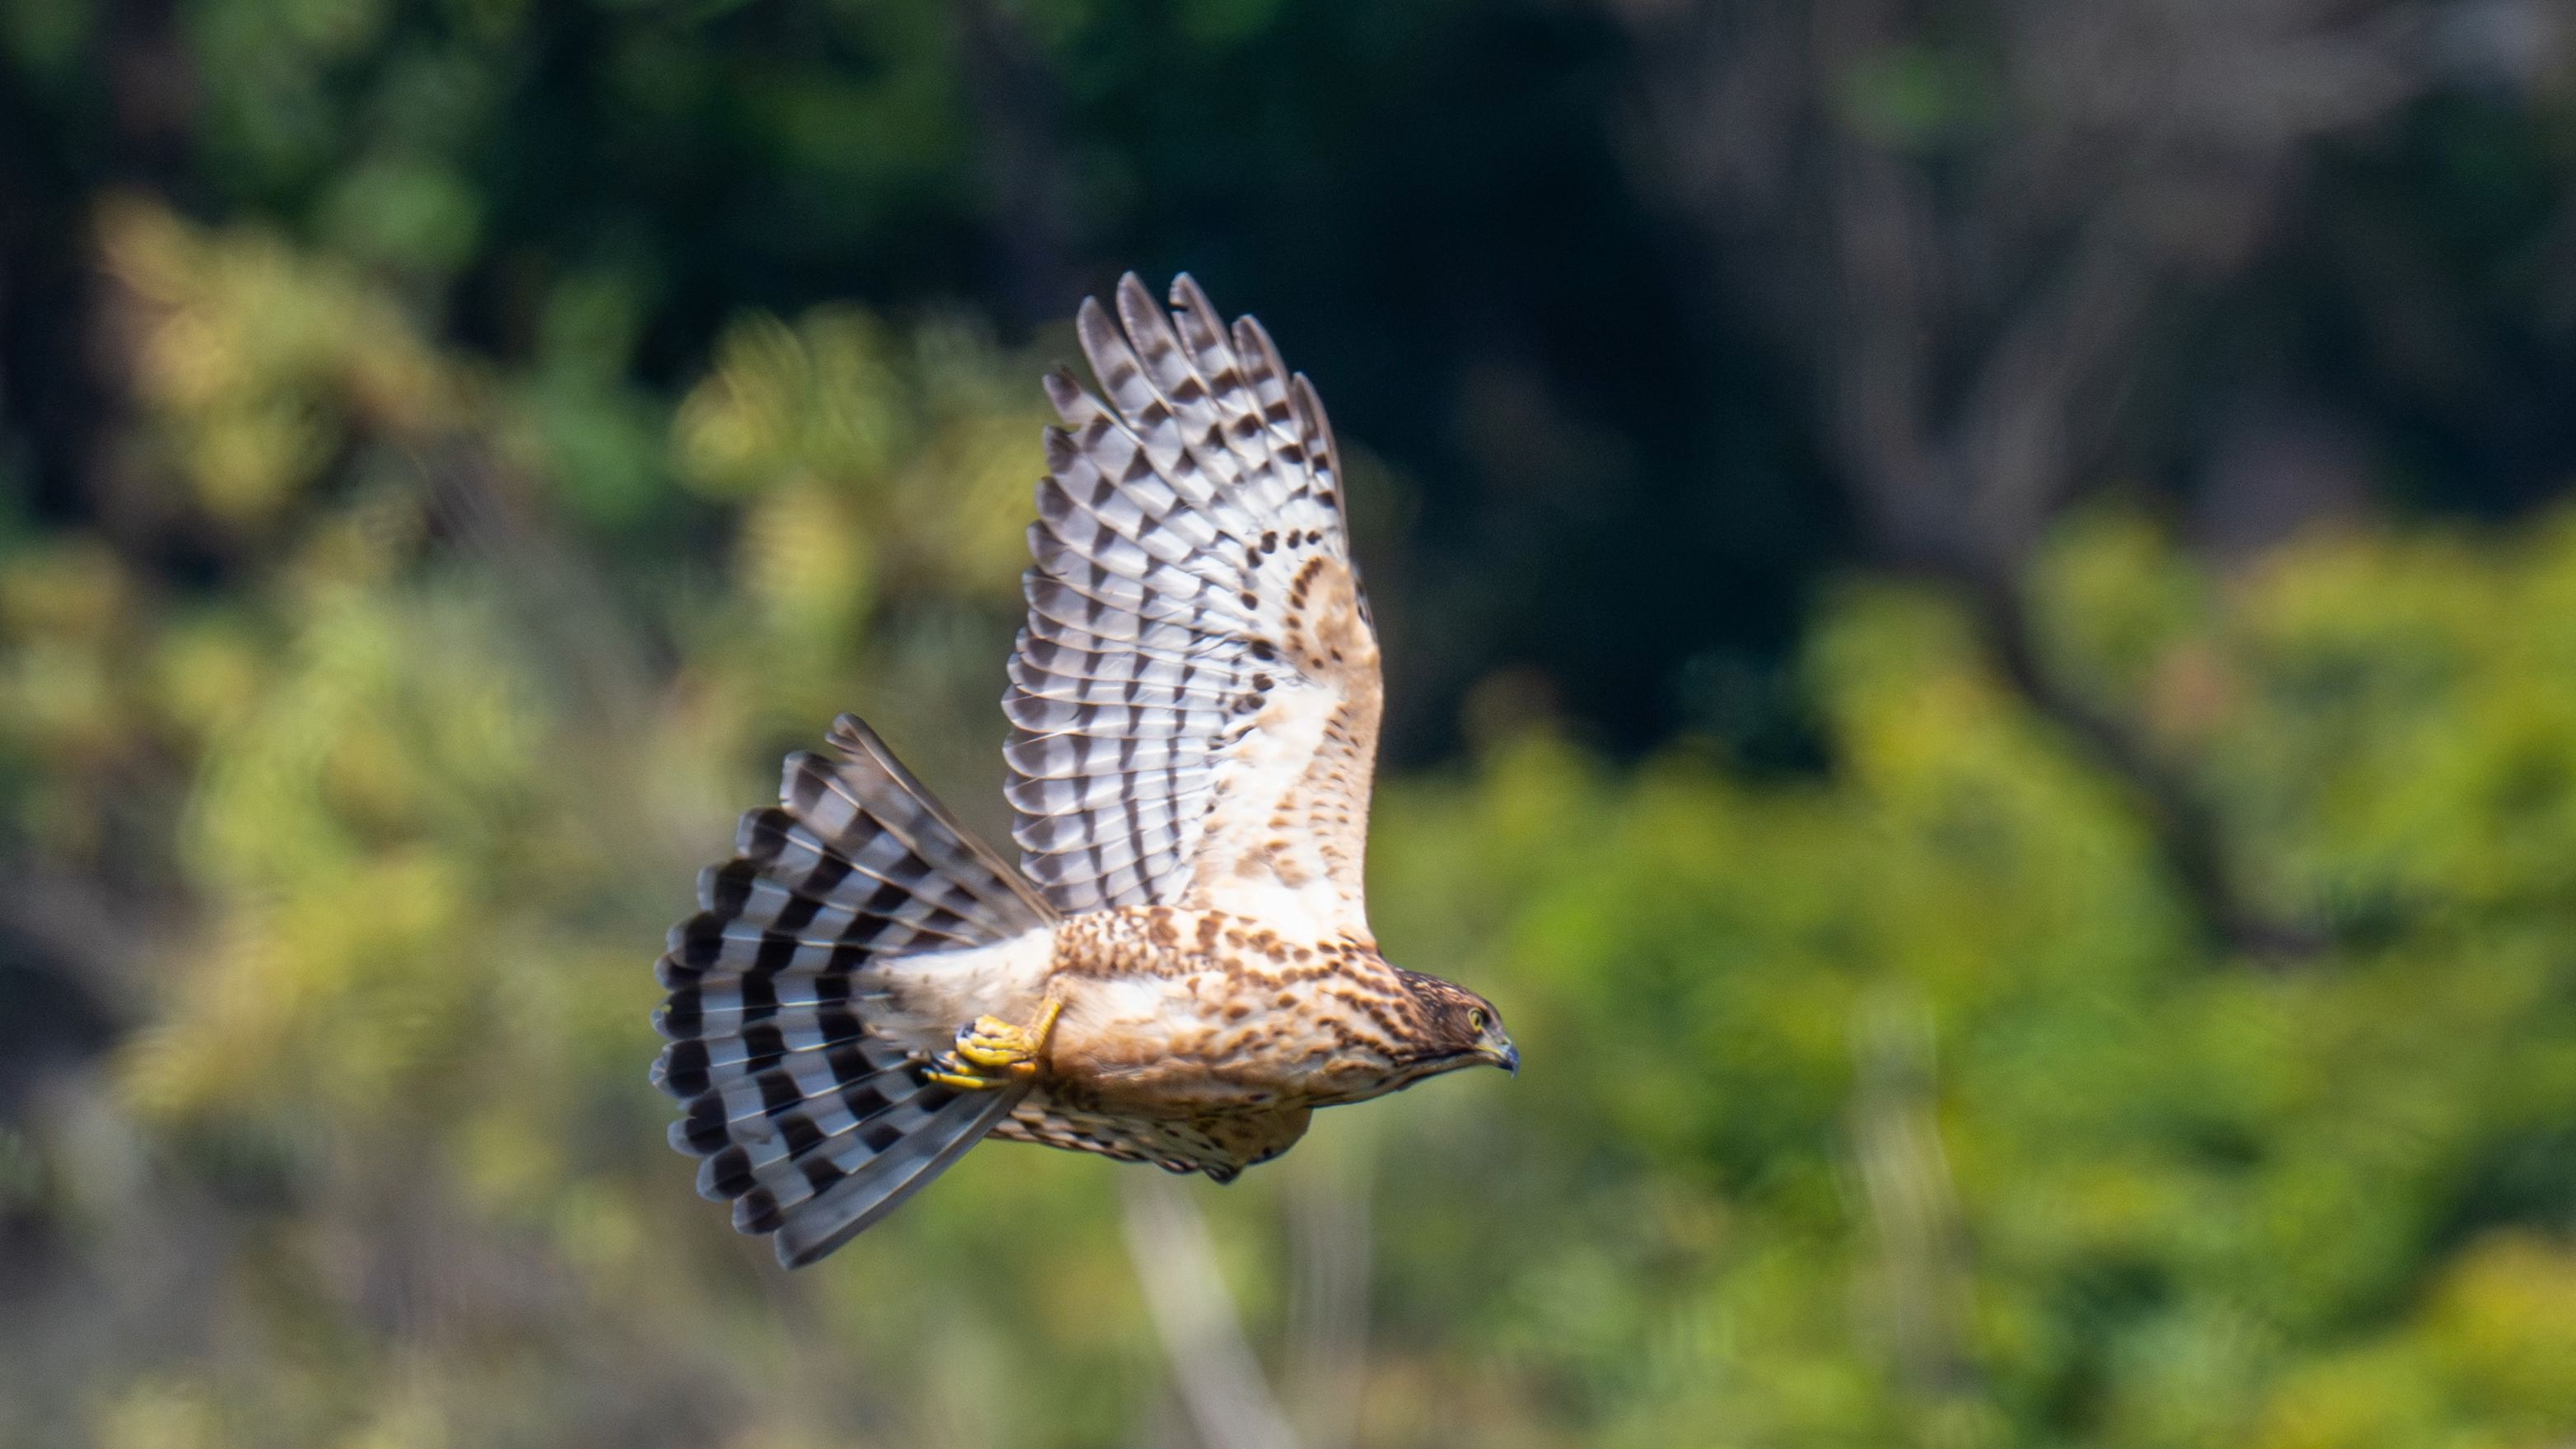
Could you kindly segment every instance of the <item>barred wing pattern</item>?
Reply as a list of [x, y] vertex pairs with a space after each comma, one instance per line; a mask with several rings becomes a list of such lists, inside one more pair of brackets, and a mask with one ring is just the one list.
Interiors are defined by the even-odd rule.
[[1051, 430], [1025, 589], [1029, 609], [1003, 706], [1015, 728], [1006, 751], [1023, 870], [1065, 914], [1148, 903], [1206, 907], [1368, 940], [1361, 889], [1366, 822], [1381, 704], [1377, 646], [1344, 524], [1341, 471], [1324, 410], [1305, 376], [1288, 374], [1264, 329], [1248, 316], [1227, 329], [1191, 278], [1176, 278], [1167, 317], [1131, 273], [1117, 288], [1118, 323], [1093, 300], [1078, 315], [1079, 336], [1108, 407], [1059, 370], [1047, 383], [1065, 427]]

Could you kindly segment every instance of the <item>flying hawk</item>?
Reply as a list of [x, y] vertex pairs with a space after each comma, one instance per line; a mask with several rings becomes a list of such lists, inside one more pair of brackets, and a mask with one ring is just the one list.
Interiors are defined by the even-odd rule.
[[1381, 702], [1378, 646], [1345, 529], [1344, 476], [1320, 400], [1249, 316], [1227, 328], [1190, 277], [1175, 280], [1167, 316], [1131, 273], [1116, 289], [1118, 323], [1087, 298], [1078, 335], [1107, 405], [1060, 368], [1046, 383], [1063, 428], [1051, 428], [1005, 710], [1017, 870], [970, 835], [855, 716], [834, 723], [829, 753], [788, 757], [780, 804], [742, 819], [735, 858], [701, 875], [699, 913], [674, 928], [657, 973], [670, 994], [654, 1021], [667, 1040], [652, 1077], [686, 1106], [670, 1141], [703, 1160], [697, 1185], [794, 1267], [815, 1261], [881, 1218], [987, 1134], [1229, 1178], [1293, 1145], [1316, 1107], [1366, 1100], [1465, 1065], [1518, 1065], [1493, 1005], [1470, 990], [1392, 965], [1379, 954], [1363, 910], [1363, 854]]

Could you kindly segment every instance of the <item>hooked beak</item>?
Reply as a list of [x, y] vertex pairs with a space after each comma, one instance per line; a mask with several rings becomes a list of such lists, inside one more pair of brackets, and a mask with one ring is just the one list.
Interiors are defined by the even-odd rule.
[[1506, 1042], [1498, 1050], [1490, 1048], [1486, 1050], [1487, 1059], [1516, 1077], [1520, 1059], [1516, 1046]]

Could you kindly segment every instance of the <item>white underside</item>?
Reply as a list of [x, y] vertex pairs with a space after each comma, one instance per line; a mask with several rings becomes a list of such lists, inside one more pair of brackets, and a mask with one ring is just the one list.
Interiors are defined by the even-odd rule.
[[1049, 925], [1002, 942], [979, 947], [877, 958], [860, 976], [860, 988], [874, 997], [866, 1018], [876, 1033], [927, 1056], [949, 1049], [959, 1027], [986, 1013], [1014, 1022], [1029, 1020], [1039, 1008], [1055, 950], [1055, 928]]

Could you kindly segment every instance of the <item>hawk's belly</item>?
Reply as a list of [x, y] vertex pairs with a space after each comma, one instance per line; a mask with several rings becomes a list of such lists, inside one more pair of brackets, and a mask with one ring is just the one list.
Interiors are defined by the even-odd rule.
[[1091, 913], [1062, 924], [1046, 994], [1061, 1005], [1041, 1079], [1050, 1096], [1075, 1110], [1187, 1120], [1280, 1113], [1373, 1096], [1396, 1084], [1392, 1055], [1407, 999], [1401, 981], [1371, 947], [1347, 940], [1297, 941], [1244, 918], [1160, 906]]

